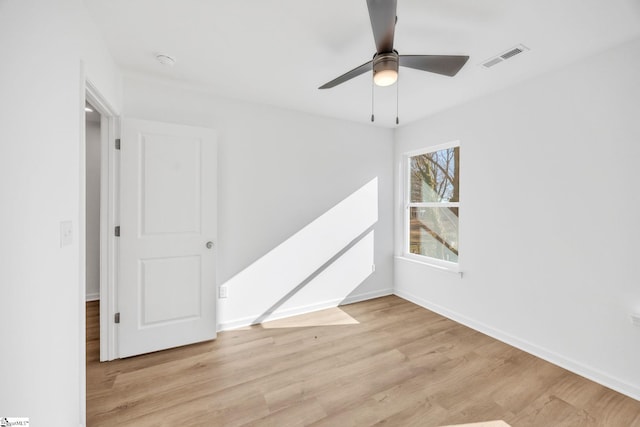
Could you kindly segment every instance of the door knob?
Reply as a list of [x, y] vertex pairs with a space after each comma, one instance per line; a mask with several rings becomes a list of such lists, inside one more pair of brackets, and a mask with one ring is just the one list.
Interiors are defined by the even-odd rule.
[[209, 241], [206, 243], [206, 247], [209, 249], [211, 249], [214, 245], [215, 244], [211, 241]]

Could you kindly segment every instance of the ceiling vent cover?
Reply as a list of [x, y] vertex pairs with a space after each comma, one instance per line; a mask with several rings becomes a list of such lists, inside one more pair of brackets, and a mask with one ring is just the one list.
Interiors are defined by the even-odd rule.
[[524, 52], [530, 50], [525, 45], [520, 44], [496, 56], [490, 58], [482, 63], [481, 65], [486, 68], [490, 68], [504, 61]]

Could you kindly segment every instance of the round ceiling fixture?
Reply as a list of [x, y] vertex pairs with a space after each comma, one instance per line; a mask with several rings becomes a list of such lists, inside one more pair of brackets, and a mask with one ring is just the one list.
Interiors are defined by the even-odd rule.
[[373, 60], [373, 78], [376, 85], [381, 86], [389, 86], [393, 84], [397, 81], [398, 75], [399, 55], [396, 51], [387, 53], [376, 54]]
[[373, 59], [373, 80], [376, 85], [381, 86], [390, 86], [398, 80], [398, 52], [389, 52], [387, 53], [378, 53]]
[[165, 54], [156, 54], [156, 57], [157, 61], [163, 65], [168, 66], [173, 66], [176, 62], [175, 58]]

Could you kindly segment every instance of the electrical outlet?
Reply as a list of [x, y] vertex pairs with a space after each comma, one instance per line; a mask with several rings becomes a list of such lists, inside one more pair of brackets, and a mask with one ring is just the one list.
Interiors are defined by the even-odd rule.
[[372, 272], [375, 272], [376, 271], [376, 267], [375, 264], [372, 264]]
[[219, 288], [219, 298], [227, 298], [228, 296], [228, 286], [226, 285], [221, 285]]
[[73, 240], [73, 226], [72, 221], [60, 221], [60, 246], [62, 247], [67, 246], [72, 244]]

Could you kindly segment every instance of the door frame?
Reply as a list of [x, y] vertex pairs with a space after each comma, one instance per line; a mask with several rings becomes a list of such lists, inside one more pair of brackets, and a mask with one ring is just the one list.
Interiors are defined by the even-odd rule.
[[[116, 111], [99, 91], [95, 84], [85, 77], [84, 82], [84, 101], [82, 107], [84, 115], [84, 104], [88, 101], [101, 114], [100, 133], [101, 155], [100, 178], [100, 312], [100, 362], [117, 359], [117, 329], [113, 321], [117, 308], [117, 288], [118, 268], [117, 263], [119, 247], [113, 231], [119, 220], [119, 153], [115, 146], [116, 138], [119, 138], [119, 118]], [[85, 216], [86, 202], [85, 187], [86, 160], [82, 149], [81, 162], [82, 177], [81, 204], [81, 217], [79, 235], [82, 246], [81, 253], [86, 256], [84, 241], [86, 237], [84, 228], [86, 223]], [[81, 266], [83, 271], [87, 259], [82, 259]], [[82, 275], [83, 288], [86, 289], [86, 283]], [[87, 144], [85, 139], [82, 144]]]

